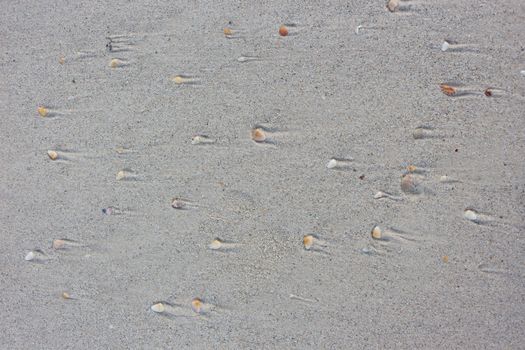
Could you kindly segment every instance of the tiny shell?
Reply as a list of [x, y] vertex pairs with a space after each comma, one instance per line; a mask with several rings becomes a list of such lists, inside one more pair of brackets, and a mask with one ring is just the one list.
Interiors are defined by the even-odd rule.
[[464, 211], [464, 218], [470, 221], [475, 222], [479, 221], [479, 216], [477, 212], [473, 210], [469, 209], [468, 209]]
[[119, 181], [125, 178], [126, 176], [126, 175], [125, 171], [122, 170], [120, 171], [116, 174], [116, 180]]
[[184, 78], [180, 76], [174, 76], [176, 77], [172, 78], [172, 82], [173, 80], [176, 84], [180, 84], [184, 83]]
[[389, 0], [386, 5], [388, 10], [391, 12], [395, 12], [399, 10], [400, 2], [399, 0]]
[[69, 293], [65, 292], [63, 292], [61, 296], [63, 297], [61, 298], [68, 300], [66, 299], [71, 299], [71, 297]]
[[379, 191], [374, 195], [374, 199], [379, 199], [388, 197], [388, 196], [385, 192]]
[[215, 143], [215, 140], [214, 140], [209, 137], [205, 135], [196, 135], [192, 137], [191, 145], [206, 144], [210, 144]]
[[42, 117], [46, 117], [49, 113], [48, 109], [45, 107], [41, 106], [37, 108], [39, 115]]
[[198, 298], [194, 298], [191, 302], [191, 305], [194, 312], [199, 313], [202, 311], [203, 304], [202, 300]]
[[216, 238], [210, 243], [209, 248], [212, 250], [217, 250], [221, 248], [222, 246], [222, 241], [220, 239]]
[[52, 244], [52, 248], [56, 250], [63, 249], [65, 246], [65, 241], [61, 239], [55, 239]]
[[186, 201], [181, 199], [177, 197], [176, 197], [172, 199], [172, 203], [171, 204], [174, 209], [184, 209], [188, 206], [187, 205]]
[[279, 29], [279, 32], [280, 36], [288, 36], [289, 32], [287, 27], [283, 25], [281, 25]]
[[447, 41], [444, 41], [441, 48], [441, 51], [445, 52], [446, 51], [449, 49], [450, 45]]
[[379, 226], [376, 226], [372, 229], [371, 234], [372, 238], [377, 240], [381, 240], [382, 238], [382, 232]]
[[420, 194], [424, 191], [423, 190], [421, 186], [421, 182], [419, 178], [415, 175], [411, 173], [408, 173], [402, 177], [401, 185], [401, 189], [404, 193], [411, 194]]
[[266, 134], [263, 129], [259, 128], [256, 128], [251, 130], [251, 137], [253, 141], [258, 142], [264, 142], [266, 139]]
[[32, 251], [31, 251], [25, 256], [25, 260], [27, 261], [31, 261], [34, 260], [36, 256], [34, 252]]
[[224, 27], [223, 32], [226, 37], [229, 37], [233, 35], [233, 30], [229, 28], [225, 28]]
[[304, 247], [306, 250], [310, 250], [312, 248], [314, 241], [314, 236], [312, 235], [305, 235], [303, 238], [303, 243]]
[[411, 165], [407, 166], [407, 171], [411, 173], [415, 172], [417, 169], [418, 168], [414, 165]]
[[338, 163], [336, 159], [332, 159], [327, 163], [326, 167], [329, 169], [332, 169], [336, 167], [337, 167]]
[[156, 313], [163, 313], [165, 311], [165, 307], [163, 303], [157, 303], [151, 306], [151, 310], [155, 312]]
[[124, 63], [122, 60], [118, 59], [117, 60], [116, 58], [111, 60], [109, 66], [112, 68], [117, 68], [123, 66], [123, 62]]
[[440, 87], [441, 91], [446, 95], [449, 96], [453, 96], [457, 93], [457, 89], [456, 88], [445, 84], [441, 84]]
[[57, 160], [59, 156], [58, 153], [58, 152], [52, 150], [48, 150], [47, 153], [50, 159], [53, 160]]
[[413, 138], [416, 139], [423, 139], [425, 137], [425, 133], [424, 129], [418, 128], [414, 130], [413, 134]]

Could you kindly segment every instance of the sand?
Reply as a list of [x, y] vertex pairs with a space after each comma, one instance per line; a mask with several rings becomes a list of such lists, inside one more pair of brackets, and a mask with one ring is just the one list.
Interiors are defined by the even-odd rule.
[[[400, 11], [389, 13], [383, 0], [316, 2], [208, 2], [147, 0], [68, 2], [3, 1], [1, 15], [1, 124], [0, 215], [2, 246], [0, 257], [0, 347], [4, 349], [211, 349], [487, 348], [518, 349], [525, 343], [524, 265], [525, 118], [524, 4], [520, 1], [402, 1]], [[251, 128], [262, 127], [268, 142], [256, 143], [250, 139]], [[458, 96], [447, 96], [439, 90], [443, 82], [458, 88]], [[207, 135], [211, 143], [191, 144], [194, 135]], [[172, 208], [173, 197], [184, 199], [184, 209]], [[216, 237], [229, 249], [208, 248]], [[162, 301], [164, 313], [152, 312], [150, 306]], [[442, 52], [444, 39], [460, 44]], [[279, 36], [279, 26], [288, 24], [289, 36]], [[401, 186], [403, 174], [418, 182]], [[390, 193], [392, 198], [373, 198], [378, 191]], [[370, 232], [377, 224], [382, 234], [373, 239]], [[26, 262], [26, 254], [37, 249], [35, 259]], [[226, 38], [222, 29], [232, 28], [233, 38]], [[192, 298], [200, 298], [202, 307], [192, 307]], [[489, 98], [482, 93], [489, 86], [495, 90]], [[177, 85], [179, 75], [193, 81]], [[50, 150], [59, 153], [54, 161], [47, 155]], [[70, 239], [54, 246], [53, 239]], [[43, 118], [36, 109], [46, 107]]]

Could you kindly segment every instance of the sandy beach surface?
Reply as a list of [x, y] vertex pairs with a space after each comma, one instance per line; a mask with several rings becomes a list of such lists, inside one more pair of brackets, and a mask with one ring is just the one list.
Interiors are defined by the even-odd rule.
[[[317, 1], [1, 1], [1, 40], [0, 215], [0, 349], [460, 349], [520, 349], [525, 342], [525, 199], [525, 5], [524, 1], [424, 0], [401, 1], [396, 13], [388, 11], [383, 0]], [[288, 36], [279, 35], [279, 26], [285, 25]]]

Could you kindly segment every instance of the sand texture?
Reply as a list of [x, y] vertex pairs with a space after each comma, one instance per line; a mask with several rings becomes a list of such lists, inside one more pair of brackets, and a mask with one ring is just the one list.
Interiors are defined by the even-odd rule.
[[390, 13], [384, 0], [316, 1], [2, 1], [0, 15], [1, 45], [0, 210], [0, 349], [15, 349], [520, 349], [525, 342], [525, 162], [525, 1], [423, 0], [403, 1]]

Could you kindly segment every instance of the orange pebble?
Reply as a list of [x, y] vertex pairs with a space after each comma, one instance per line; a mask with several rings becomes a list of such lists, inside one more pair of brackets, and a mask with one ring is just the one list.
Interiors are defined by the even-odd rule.
[[448, 263], [449, 261], [449, 257], [446, 255], [442, 257], [442, 261], [445, 263]]
[[284, 36], [288, 36], [289, 32], [287, 27], [283, 25], [281, 25], [279, 29], [279, 34], [284, 37]]

